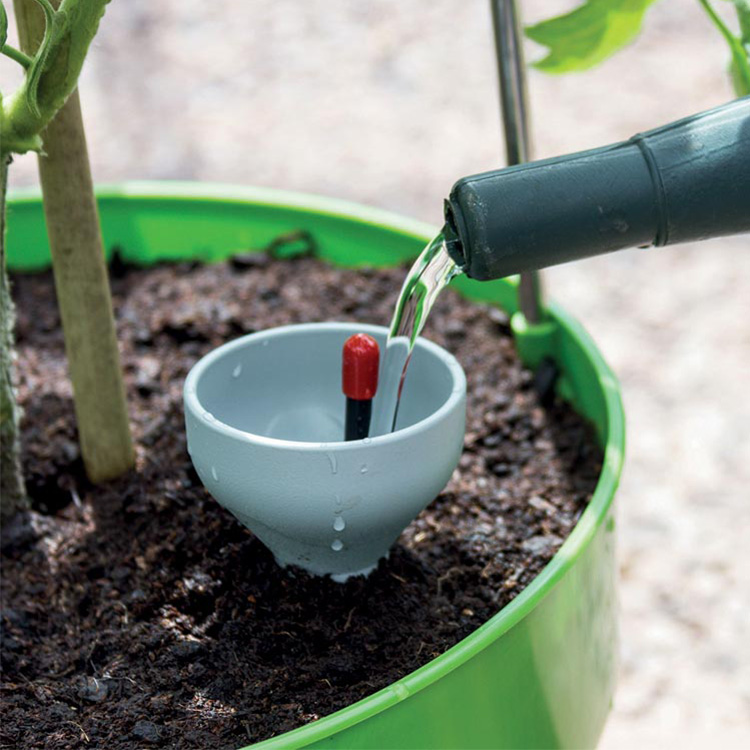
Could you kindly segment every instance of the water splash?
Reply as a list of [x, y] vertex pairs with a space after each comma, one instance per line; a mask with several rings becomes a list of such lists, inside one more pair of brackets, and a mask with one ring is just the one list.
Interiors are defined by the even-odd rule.
[[389, 433], [395, 429], [403, 384], [414, 345], [439, 294], [451, 280], [462, 272], [448, 253], [443, 235], [439, 234], [427, 245], [410, 270], [402, 287], [392, 320], [380, 371], [380, 405], [374, 418], [370, 436], [377, 436]]

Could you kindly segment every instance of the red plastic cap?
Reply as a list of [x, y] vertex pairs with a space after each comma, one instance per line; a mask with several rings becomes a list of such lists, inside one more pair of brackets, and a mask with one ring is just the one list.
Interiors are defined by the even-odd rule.
[[360, 333], [352, 336], [346, 341], [343, 348], [342, 389], [345, 395], [349, 398], [357, 400], [371, 400], [377, 391], [379, 363], [379, 348], [377, 342], [369, 335]]

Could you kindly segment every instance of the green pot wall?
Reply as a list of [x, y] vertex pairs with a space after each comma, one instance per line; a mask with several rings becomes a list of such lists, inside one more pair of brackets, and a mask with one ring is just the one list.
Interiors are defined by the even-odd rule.
[[[593, 747], [598, 740], [611, 704], [616, 675], [615, 519], [613, 502], [624, 456], [624, 414], [616, 380], [585, 330], [560, 308], [550, 304], [548, 326], [535, 332], [515, 316], [513, 323], [521, 355], [533, 364], [543, 353], [553, 356], [561, 369], [559, 392], [595, 424], [605, 455], [603, 471], [592, 500], [570, 537], [540, 575], [514, 600], [478, 630], [438, 658], [381, 691], [319, 721], [253, 746], [254, 750], [309, 747], [342, 748], [458, 748]], [[321, 257], [340, 265], [388, 266], [415, 256], [435, 231], [432, 227], [379, 211], [337, 201], [267, 190], [197, 184], [133, 183], [99, 190], [99, 203], [106, 248], [119, 248], [124, 259], [143, 264], [166, 260], [220, 260], [238, 251], [262, 247], [282, 233], [303, 228], [313, 235]], [[18, 192], [9, 200], [8, 257], [11, 268], [29, 270], [47, 267], [49, 255], [41, 205], [37, 194]], [[452, 284], [466, 297], [517, 312], [515, 280], [478, 283], [462, 277]]]

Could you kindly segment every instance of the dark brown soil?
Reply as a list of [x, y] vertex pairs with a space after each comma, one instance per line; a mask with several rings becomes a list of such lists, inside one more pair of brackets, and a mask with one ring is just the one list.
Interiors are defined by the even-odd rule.
[[467, 370], [469, 390], [466, 450], [447, 490], [406, 530], [390, 556], [368, 579], [353, 579], [343, 585], [277, 567], [267, 550], [205, 492], [190, 464], [184, 441], [181, 387], [189, 367], [208, 350], [238, 335], [287, 323], [333, 319], [387, 323], [405, 271], [338, 271], [309, 258], [280, 262], [259, 255], [216, 266], [180, 265], [141, 270], [113, 266], [113, 287], [134, 432], [138, 443], [138, 469], [120, 480], [95, 488], [85, 481], [76, 440], [72, 402], [52, 282], [48, 275], [15, 278], [18, 319], [20, 398], [24, 408], [25, 468], [34, 509], [3, 528], [1, 743], [2, 748], [236, 748], [312, 721], [370, 694], [447, 650], [508, 603], [541, 571], [573, 527], [594, 491], [602, 460], [588, 427], [564, 405], [541, 408], [529, 373], [519, 366], [503, 313], [467, 303], [448, 290], [439, 301], [425, 334], [454, 352]]

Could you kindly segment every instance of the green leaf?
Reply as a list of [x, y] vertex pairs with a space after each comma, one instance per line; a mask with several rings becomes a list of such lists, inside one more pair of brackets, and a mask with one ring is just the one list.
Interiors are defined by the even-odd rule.
[[632, 41], [640, 31], [645, 13], [656, 0], [589, 0], [569, 13], [546, 20], [526, 28], [525, 33], [532, 40], [549, 48], [548, 55], [533, 65], [548, 73], [561, 73], [588, 69], [598, 64]]

